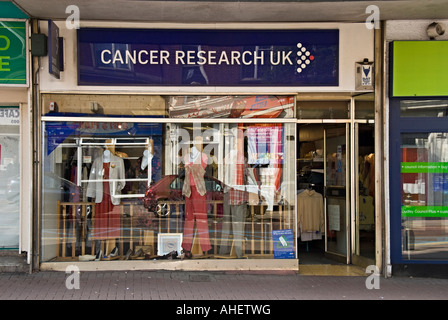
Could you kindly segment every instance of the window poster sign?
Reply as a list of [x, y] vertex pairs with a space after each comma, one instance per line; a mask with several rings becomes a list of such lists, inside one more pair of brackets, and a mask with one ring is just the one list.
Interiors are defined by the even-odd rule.
[[[446, 195], [448, 191], [448, 162], [401, 162], [401, 174], [418, 174], [426, 176], [420, 183], [416, 184], [403, 183], [403, 202], [401, 208], [401, 213], [402, 217], [428, 217], [435, 218], [448, 217], [448, 202], [446, 202]], [[426, 201], [423, 203], [417, 201], [413, 201], [413, 195], [419, 195], [418, 194], [427, 195], [425, 194], [431, 195], [432, 201]], [[432, 183], [425, 183], [425, 179]], [[432, 204], [430, 205], [423, 205], [425, 204]]]
[[279, 259], [295, 259], [294, 246], [294, 238], [292, 229], [285, 229], [283, 230], [273, 230], [272, 233], [273, 242], [274, 258]]
[[18, 107], [0, 107], [0, 125], [19, 125], [20, 123], [20, 111]]
[[26, 40], [26, 26], [25, 22], [15, 21], [0, 21], [0, 85], [27, 85]]
[[86, 28], [78, 30], [78, 84], [83, 85], [129, 85], [216, 86], [252, 86], [256, 85], [283, 86], [338, 86], [338, 76], [339, 30], [183, 30], [157, 29], [114, 29]]

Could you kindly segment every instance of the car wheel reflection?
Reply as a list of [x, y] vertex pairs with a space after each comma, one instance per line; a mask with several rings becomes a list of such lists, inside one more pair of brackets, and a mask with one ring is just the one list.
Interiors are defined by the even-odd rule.
[[156, 211], [157, 215], [162, 217], [171, 215], [170, 214], [170, 205], [162, 200], [162, 201], [158, 203], [156, 207]]

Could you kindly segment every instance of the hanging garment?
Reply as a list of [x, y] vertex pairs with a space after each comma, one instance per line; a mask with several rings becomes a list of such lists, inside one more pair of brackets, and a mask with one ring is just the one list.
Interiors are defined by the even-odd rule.
[[211, 246], [209, 238], [209, 233], [206, 204], [206, 195], [200, 195], [195, 185], [190, 187], [191, 192], [190, 197], [185, 197], [185, 218], [182, 248], [187, 251], [191, 251], [194, 232], [194, 226], [196, 221], [197, 235], [202, 251], [206, 252], [211, 249]]
[[[103, 196], [105, 193], [103, 190], [104, 184], [103, 180], [105, 176], [103, 173], [103, 157], [102, 155], [97, 158], [94, 161], [91, 169], [88, 186], [87, 187], [87, 197], [95, 198], [95, 202], [99, 203], [103, 202]], [[110, 161], [109, 172], [108, 176], [111, 181], [108, 182], [110, 191], [115, 191], [115, 195], [121, 194], [121, 190], [125, 187], [125, 172], [124, 163], [123, 159], [112, 154], [110, 156]], [[115, 205], [120, 204], [120, 198], [116, 197], [112, 194], [110, 194], [111, 198], [111, 202]]]
[[[312, 240], [314, 238], [313, 234], [315, 234], [319, 237], [323, 231], [324, 225], [324, 219], [323, 196], [319, 193], [313, 190], [309, 190], [307, 189], [299, 194], [297, 197], [297, 208], [298, 218], [297, 231], [300, 235], [303, 241]], [[307, 235], [306, 233], [312, 233]]]
[[104, 174], [103, 179], [107, 181], [102, 181], [102, 201], [95, 204], [94, 229], [94, 237], [96, 240], [100, 240], [118, 238], [120, 235], [121, 226], [120, 215], [120, 207], [113, 204], [110, 193], [110, 185], [107, 179], [109, 179], [110, 163], [103, 163]]
[[211, 249], [208, 225], [206, 199], [206, 188], [204, 179], [205, 169], [208, 159], [205, 154], [197, 154], [193, 153], [185, 159], [185, 177], [182, 194], [185, 196], [185, 218], [183, 239], [182, 248], [187, 251], [191, 251], [195, 224], [196, 222], [197, 233], [202, 251], [206, 252]]

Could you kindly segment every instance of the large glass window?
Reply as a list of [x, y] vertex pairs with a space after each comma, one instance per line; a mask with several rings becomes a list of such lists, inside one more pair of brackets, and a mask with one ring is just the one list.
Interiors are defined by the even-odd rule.
[[20, 165], [19, 161], [20, 129], [20, 112], [18, 107], [0, 107], [0, 201], [1, 205], [0, 210], [0, 249], [19, 248], [20, 192]]
[[447, 132], [433, 132], [429, 133], [401, 133], [401, 211], [402, 233], [402, 259], [407, 260], [448, 260], [448, 136]]
[[[206, 120], [176, 121], [173, 111], [185, 110], [176, 115], [180, 118], [195, 117], [190, 113], [196, 109], [199, 118], [207, 118], [204, 103], [214, 110], [225, 110], [228, 105], [270, 104], [282, 98], [258, 97], [235, 98], [225, 96], [221, 97], [165, 97], [172, 121], [142, 121], [128, 122], [110, 118], [106, 121], [45, 121], [43, 125], [43, 203], [42, 226], [42, 261], [93, 260], [124, 260], [190, 258], [295, 258], [294, 202], [295, 198], [294, 164], [295, 150], [295, 124], [264, 121], [219, 122]], [[294, 108], [293, 98], [285, 108], [281, 103], [275, 111], [260, 107], [252, 109], [272, 117], [280, 117]], [[237, 117], [242, 118], [249, 108], [244, 106]], [[224, 117], [230, 117], [226, 109]]]

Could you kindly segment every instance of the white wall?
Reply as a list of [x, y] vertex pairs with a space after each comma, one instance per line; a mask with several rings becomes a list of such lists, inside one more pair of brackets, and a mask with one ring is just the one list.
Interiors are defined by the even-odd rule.
[[[386, 41], [401, 40], [430, 40], [426, 32], [427, 26], [433, 22], [437, 22], [444, 23], [448, 28], [448, 20], [393, 20], [388, 22], [387, 20], [385, 30], [386, 31], [385, 38]], [[448, 29], [444, 35], [436, 38], [436, 41], [443, 40], [448, 40]]]
[[[126, 91], [163, 94], [174, 93], [194, 93], [198, 94], [215, 93], [261, 93], [265, 94], [274, 93], [319, 92], [355, 92], [355, 62], [361, 61], [366, 58], [373, 62], [374, 50], [374, 31], [367, 29], [364, 23], [339, 23], [271, 24], [171, 24], [164, 23], [156, 24], [126, 23], [92, 22], [81, 22], [81, 27], [126, 28], [179, 28], [202, 29], [321, 29], [340, 29], [339, 75], [339, 87], [274, 87], [270, 88], [262, 87], [249, 88], [225, 87], [163, 87], [147, 86], [141, 87], [81, 86], [77, 86], [77, 63], [76, 30], [70, 30], [65, 27], [65, 21], [56, 21], [60, 31], [60, 37], [64, 37], [64, 67], [65, 71], [61, 73], [61, 79], [56, 79], [48, 74], [48, 57], [41, 57], [40, 88], [42, 92], [79, 92], [94, 91], [121, 92]], [[40, 32], [47, 34], [48, 21], [40, 21]]]

